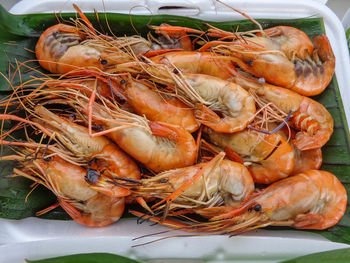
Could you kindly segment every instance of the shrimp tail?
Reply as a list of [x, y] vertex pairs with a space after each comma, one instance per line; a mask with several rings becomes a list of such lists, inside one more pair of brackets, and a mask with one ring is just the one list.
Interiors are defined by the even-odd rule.
[[300, 214], [302, 215], [298, 215], [294, 220], [294, 221], [293, 227], [300, 229], [310, 229], [308, 228], [317, 229], [312, 226], [317, 225], [324, 221], [324, 216], [319, 214]]
[[198, 104], [200, 105], [196, 105], [195, 115], [196, 119], [204, 125], [206, 125], [206, 126], [215, 128], [216, 124], [220, 122], [220, 118], [216, 113], [206, 106], [202, 104]]

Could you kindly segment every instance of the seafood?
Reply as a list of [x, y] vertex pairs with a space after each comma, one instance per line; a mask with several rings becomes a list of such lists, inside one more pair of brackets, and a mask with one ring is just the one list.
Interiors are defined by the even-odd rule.
[[[230, 207], [238, 207], [254, 190], [254, 183], [248, 170], [241, 164], [223, 159], [223, 155], [218, 155], [217, 159], [207, 163], [202, 163], [192, 166], [166, 171], [146, 179], [142, 179], [139, 186], [135, 187], [133, 194], [140, 195], [144, 197], [154, 197], [164, 199], [171, 197], [171, 202], [168, 208], [169, 212], [176, 209], [189, 209], [208, 208], [225, 204]], [[173, 194], [190, 181], [191, 185], [185, 189], [181, 190], [181, 194], [177, 196]], [[158, 206], [157, 210], [164, 207]]]
[[73, 70], [78, 70], [82, 68], [94, 68], [103, 71], [112, 66], [119, 63], [123, 63], [133, 61], [133, 54], [136, 52], [144, 52], [144, 49], [148, 50], [147, 41], [139, 37], [134, 37], [114, 38], [102, 35], [97, 35], [89, 36], [89, 33], [78, 27], [60, 23], [46, 29], [41, 35], [36, 45], [35, 52], [37, 58], [41, 66], [45, 69], [53, 73], [57, 73], [62, 74], [67, 73]]
[[100, 50], [90, 46], [80, 44], [83, 40], [77, 28], [73, 26], [62, 24], [57, 24], [45, 30], [41, 35], [36, 45], [35, 52], [40, 65], [45, 69], [53, 73], [66, 73], [72, 70], [82, 67], [94, 67], [102, 70], [107, 63], [107, 60], [103, 59], [103, 55]]
[[[99, 104], [94, 103], [91, 108], [91, 118], [104, 128], [109, 129], [91, 135], [98, 136], [106, 134], [123, 150], [138, 161], [142, 163], [147, 167], [156, 172], [183, 167], [194, 164], [196, 157], [197, 149], [196, 144], [191, 134], [182, 127], [158, 122], [150, 122], [146, 119], [137, 115], [125, 111], [114, 105], [108, 105], [112, 108], [107, 108]], [[75, 101], [79, 109], [86, 114], [88, 106], [88, 98], [82, 97]]]
[[[215, 220], [227, 218], [233, 215], [232, 220], [240, 222], [228, 231], [255, 228], [270, 225], [283, 225], [303, 229], [318, 229], [320, 230], [328, 228], [336, 224], [341, 218], [345, 212], [347, 201], [347, 196], [345, 188], [334, 175], [326, 171], [318, 170], [310, 170], [294, 176], [286, 178], [271, 185], [247, 202], [241, 207], [236, 210], [244, 213], [235, 217], [235, 211], [231, 211], [229, 214], [219, 216], [212, 219]], [[252, 211], [246, 211], [252, 206]]]
[[106, 226], [119, 220], [124, 210], [124, 198], [110, 197], [94, 191], [85, 180], [86, 170], [79, 166], [70, 163], [57, 156], [53, 156], [49, 158], [39, 158], [32, 160], [27, 160], [23, 155], [23, 159], [20, 163], [22, 168], [14, 168], [14, 176], [23, 176], [36, 182], [43, 185], [50, 190], [57, 196], [59, 205], [78, 223], [89, 226], [96, 227]]
[[334, 121], [332, 117], [325, 107], [312, 99], [298, 94], [290, 90], [264, 83], [261, 83], [245, 77], [236, 75], [232, 80], [246, 89], [253, 89], [259, 97], [274, 104], [281, 110], [287, 114], [288, 112], [292, 111], [292, 117], [290, 121], [291, 125], [298, 131], [292, 141], [293, 145], [300, 150], [306, 150], [320, 148], [329, 140], [333, 132]]
[[[110, 140], [103, 136], [92, 138], [89, 135], [88, 128], [74, 123], [53, 113], [42, 106], [40, 105], [34, 107], [34, 112], [38, 117], [30, 121], [23, 119], [16, 120], [33, 125], [42, 132], [50, 136], [50, 140], [54, 139], [57, 142], [55, 146], [55, 152], [63, 158], [77, 164], [84, 165], [92, 161], [92, 165], [88, 170], [87, 175], [94, 173], [94, 180], [88, 180], [91, 188], [104, 194], [114, 197], [119, 197], [128, 196], [131, 192], [122, 184], [113, 186], [105, 182], [113, 178], [141, 179], [140, 170], [134, 161], [126, 154], [122, 151]], [[0, 118], [5, 119], [15, 119], [8, 115], [1, 115]], [[16, 144], [21, 146], [20, 141]], [[2, 140], [2, 144], [6, 143]]]
[[157, 83], [168, 85], [169, 93], [184, 101], [186, 104], [195, 108], [195, 117], [201, 123], [219, 132], [223, 132], [230, 133], [244, 129], [254, 118], [256, 111], [255, 102], [248, 92], [235, 83], [221, 79], [216, 77], [203, 74], [181, 73], [177, 71], [172, 72], [163, 65], [153, 63], [147, 64], [135, 63], [131, 65], [129, 63], [127, 67], [119, 67], [119, 70], [123, 70], [135, 72], [143, 72], [150, 75], [148, 76]]
[[306, 52], [306, 59], [302, 59], [295, 56], [290, 59], [282, 52], [277, 50], [257, 50], [257, 48], [250, 48], [239, 46], [233, 46], [223, 45], [212, 48], [217, 52], [225, 54], [229, 56], [233, 62], [237, 64], [243, 70], [259, 78], [263, 78], [269, 83], [290, 89], [297, 92], [302, 95], [307, 96], [313, 96], [321, 93], [328, 85], [333, 77], [335, 66], [335, 58], [328, 39], [325, 35], [320, 35], [313, 38], [313, 42], [315, 49], [311, 56]]
[[294, 155], [292, 147], [289, 144], [283, 137], [278, 134], [270, 134], [272, 135], [257, 133], [259, 132], [245, 130], [231, 134], [218, 133], [210, 129], [204, 129], [204, 133], [208, 136], [210, 141], [216, 145], [224, 149], [228, 147], [240, 156], [251, 173], [254, 182], [264, 184], [269, 184], [289, 176], [293, 170], [294, 164]]
[[[153, 221], [186, 231], [193, 232], [205, 232], [213, 234], [229, 234], [233, 235], [263, 227], [270, 226], [288, 226], [299, 229], [311, 229], [322, 230], [330, 227], [336, 224], [344, 215], [347, 203], [347, 196], [345, 188], [334, 175], [326, 171], [316, 170], [310, 170], [294, 176], [283, 179], [272, 184], [263, 190], [253, 195], [239, 207], [228, 212], [212, 217], [209, 222], [189, 224], [170, 220], [165, 222], [155, 217], [144, 217]], [[139, 217], [140, 212], [131, 212]]]
[[236, 44], [245, 43], [251, 47], [264, 49], [267, 50], [280, 50], [290, 59], [296, 56], [301, 59], [306, 59], [307, 55], [311, 56], [314, 49], [313, 44], [309, 37], [302, 31], [296, 28], [288, 26], [277, 26], [265, 29], [262, 31], [234, 32], [229, 32], [219, 29], [207, 24], [209, 28], [207, 32], [208, 36], [220, 38], [227, 40], [232, 38], [232, 42], [216, 41], [209, 42], [200, 48], [200, 50], [205, 50], [215, 45], [224, 44]]
[[152, 121], [163, 122], [183, 127], [190, 132], [194, 132], [199, 128], [199, 124], [195, 118], [194, 110], [179, 100], [165, 94], [163, 95], [156, 91], [152, 90], [147, 82], [130, 78], [123, 78], [120, 82], [119, 88], [125, 91], [125, 97], [128, 102], [139, 115], [144, 115], [148, 119]]
[[[230, 133], [242, 130], [253, 120], [256, 109], [254, 101], [252, 97], [238, 85], [228, 81], [222, 80], [218, 78], [201, 74], [196, 74], [184, 73], [184, 77], [188, 84], [196, 90], [202, 98], [208, 102], [208, 106], [201, 104], [197, 105], [195, 112], [195, 116], [199, 122], [213, 129], [218, 132], [223, 132]], [[220, 116], [215, 112], [220, 112], [221, 116]]]

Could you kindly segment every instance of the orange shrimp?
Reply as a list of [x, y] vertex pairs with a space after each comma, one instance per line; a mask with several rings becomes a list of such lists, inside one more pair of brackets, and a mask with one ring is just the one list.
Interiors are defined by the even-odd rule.
[[232, 39], [234, 42], [214, 41], [208, 42], [200, 48], [201, 51], [213, 46], [221, 44], [231, 44], [245, 43], [251, 47], [260, 48], [267, 50], [281, 50], [290, 60], [295, 56], [305, 60], [308, 55], [312, 55], [314, 48], [313, 44], [309, 37], [302, 31], [296, 28], [288, 26], [277, 26], [265, 29], [262, 31], [234, 32], [236, 33], [229, 32], [219, 29], [207, 24], [209, 28], [207, 32], [207, 36], [225, 39]]
[[42, 33], [36, 45], [35, 52], [40, 65], [45, 69], [53, 73], [66, 73], [79, 67], [95, 67], [102, 70], [107, 61], [101, 60], [101, 52], [95, 48], [79, 44], [83, 41], [78, 29], [72, 26], [63, 24], [57, 24], [50, 27]]
[[129, 112], [124, 111], [117, 106], [110, 104], [108, 108], [96, 103], [90, 106], [87, 98], [82, 95], [74, 102], [80, 111], [87, 114], [87, 108], [91, 107], [91, 118], [100, 125], [107, 130], [91, 134], [93, 136], [107, 135], [115, 142], [127, 153], [138, 161], [142, 163], [147, 167], [156, 172], [183, 167], [194, 164], [197, 153], [197, 148], [194, 139], [191, 134], [182, 127], [158, 122], [150, 122], [144, 118]]
[[224, 45], [218, 46], [213, 49], [217, 52], [226, 54], [230, 57], [232, 61], [245, 71], [259, 78], [263, 78], [269, 83], [290, 89], [295, 91], [302, 95], [309, 96], [313, 96], [322, 93], [324, 89], [328, 86], [333, 76], [335, 67], [335, 58], [328, 39], [324, 34], [314, 37], [313, 41], [315, 49], [311, 56], [306, 52], [306, 58], [302, 59], [295, 56], [290, 59], [282, 52], [274, 50], [258, 50], [255, 48], [250, 48], [239, 46], [232, 46]]
[[254, 182], [264, 184], [269, 184], [289, 176], [293, 170], [295, 160], [293, 150], [287, 141], [281, 136], [277, 134], [270, 134], [272, 135], [258, 133], [254, 131], [245, 130], [231, 134], [218, 133], [210, 129], [205, 129], [204, 132], [208, 136], [210, 141], [216, 145], [224, 149], [227, 147], [232, 150], [240, 156], [252, 175]]
[[[86, 226], [97, 227], [106, 226], [119, 220], [123, 213], [124, 209], [124, 198], [110, 197], [94, 191], [85, 180], [86, 170], [81, 167], [65, 161], [56, 155], [49, 158], [36, 159], [30, 160], [23, 155], [20, 162], [22, 169], [14, 168], [14, 176], [22, 176], [32, 180], [37, 183], [41, 184], [53, 192], [57, 196], [59, 205], [77, 222]], [[44, 210], [46, 212], [55, 207], [54, 206]]]
[[119, 88], [125, 91], [125, 97], [128, 102], [139, 115], [144, 115], [148, 119], [152, 121], [163, 122], [183, 127], [190, 132], [194, 132], [199, 128], [199, 124], [195, 118], [194, 110], [179, 100], [166, 94], [162, 95], [159, 92], [152, 90], [147, 82], [130, 78], [123, 78], [120, 82]]
[[[135, 179], [140, 179], [140, 172], [138, 167], [134, 161], [126, 154], [118, 148], [115, 144], [105, 137], [101, 136], [94, 138], [89, 137], [88, 128], [71, 122], [53, 113], [40, 105], [34, 108], [34, 112], [38, 117], [31, 121], [7, 114], [0, 115], [0, 118], [6, 120], [11, 119], [30, 124], [35, 127], [38, 131], [42, 132], [57, 142], [54, 146], [55, 154], [75, 164], [84, 165], [92, 161], [93, 165], [88, 169], [87, 178], [91, 188], [104, 194], [114, 197], [119, 197], [128, 196], [130, 192], [124, 181]], [[1, 139], [0, 144], [6, 144], [22, 146], [30, 145], [20, 142], [8, 142]], [[105, 182], [115, 177], [120, 179], [121, 183], [113, 186]], [[47, 145], [48, 149], [51, 149], [53, 145]]]
[[[212, 219], [215, 220], [233, 217], [231, 218], [239, 224], [232, 226], [229, 231], [249, 230], [269, 225], [283, 225], [301, 229], [315, 229], [320, 230], [328, 228], [334, 225], [341, 219], [345, 212], [347, 201], [347, 196], [345, 188], [337, 178], [332, 174], [326, 171], [316, 170], [310, 170], [294, 176], [284, 179], [273, 184], [268, 187], [255, 197], [254, 197], [235, 211], [232, 211], [226, 215], [222, 215]], [[244, 214], [234, 217], [236, 212]], [[249, 207], [253, 208], [251, 212], [247, 211]]]
[[[166, 171], [146, 179], [140, 180], [140, 185], [136, 187], [133, 194], [140, 195], [147, 198], [152, 197], [163, 199], [172, 199], [166, 211], [170, 212], [173, 210], [184, 209], [194, 211], [201, 208], [201, 212], [203, 215], [205, 210], [207, 215], [209, 208], [215, 206], [226, 205], [233, 208], [239, 206], [254, 190], [254, 183], [248, 170], [241, 164], [227, 160], [223, 160], [224, 155], [221, 155], [211, 162], [198, 164], [193, 166]], [[191, 185], [182, 190], [178, 195], [173, 194], [190, 181]], [[164, 209], [165, 204], [156, 206], [156, 210]], [[202, 174], [198, 175], [202, 169]]]
[[110, 37], [109, 41], [104, 39], [106, 37], [100, 37], [103, 39], [89, 39], [84, 31], [76, 27], [60, 23], [50, 27], [42, 33], [36, 45], [35, 51], [37, 59], [42, 67], [50, 72], [63, 74], [81, 68], [94, 68], [100, 70], [104, 70], [113, 65], [125, 62], [132, 61], [132, 56], [122, 49], [122, 46], [130, 46], [136, 41], [132, 38], [123, 40], [125, 42], [129, 42], [126, 44], [118, 43], [122, 40], [114, 40]]
[[[327, 171], [315, 170], [310, 170], [294, 176], [283, 179], [272, 184], [265, 189], [251, 196], [249, 200], [245, 202], [239, 207], [228, 212], [211, 218], [210, 222], [190, 224], [173, 221], [166, 221], [165, 225], [191, 232], [206, 232], [210, 234], [229, 234], [234, 235], [259, 228], [270, 226], [288, 226], [299, 229], [311, 229], [322, 230], [333, 226], [341, 219], [345, 212], [347, 203], [347, 196], [345, 188], [335, 176]], [[144, 217], [159, 223], [163, 223], [159, 218], [151, 217]], [[140, 213], [132, 213], [140, 216]]]
[[268, 83], [260, 83], [254, 80], [241, 76], [236, 75], [232, 80], [246, 89], [253, 89], [259, 97], [268, 102], [272, 103], [285, 113], [287, 114], [292, 110], [292, 117], [290, 121], [291, 125], [298, 131], [292, 141], [295, 147], [296, 147], [300, 150], [305, 150], [321, 148], [322, 146], [326, 144], [333, 132], [334, 121], [331, 115], [323, 105], [309, 98], [287, 89], [267, 84]]
[[[208, 107], [202, 104], [198, 105], [195, 114], [198, 121], [218, 132], [232, 133], [244, 129], [254, 118], [256, 110], [255, 103], [253, 99], [248, 92], [235, 83], [223, 80], [209, 75], [184, 73], [184, 78], [190, 86], [194, 88], [204, 100], [208, 102]], [[215, 112], [220, 112], [221, 116], [220, 116]]]

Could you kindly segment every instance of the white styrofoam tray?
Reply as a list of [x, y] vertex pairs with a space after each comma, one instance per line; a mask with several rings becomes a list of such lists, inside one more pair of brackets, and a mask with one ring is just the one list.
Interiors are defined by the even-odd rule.
[[[135, 237], [166, 229], [161, 226], [149, 226], [148, 222], [137, 226], [135, 220], [125, 219], [105, 228], [93, 229], [79, 225], [72, 221], [45, 220], [34, 218], [28, 218], [20, 221], [0, 219], [0, 245], [0, 262], [23, 262], [24, 257], [35, 259], [74, 253], [97, 252], [110, 252], [138, 258], [200, 258], [210, 260], [207, 262], [230, 262], [234, 256], [240, 261], [249, 262], [271, 262], [311, 253], [350, 246], [343, 244], [330, 242], [320, 236], [306, 232], [296, 231], [269, 231], [261, 230], [230, 238], [222, 236], [179, 238], [173, 238], [154, 243], [150, 245], [132, 248], [131, 245], [149, 241], [157, 237], [151, 237], [138, 241], [131, 241]], [[49, 0], [23, 0], [16, 5], [9, 11], [16, 14], [23, 13], [54, 12], [73, 12], [72, 3], [76, 3], [84, 11], [91, 11], [95, 9], [99, 11], [118, 12], [134, 14], [178, 14], [213, 21], [240, 20], [245, 18], [213, 0], [169, 0], [165, 1], [157, 0], [121, 0], [117, 1], [107, 0], [81, 0], [77, 1]], [[277, 0], [232, 0], [224, 2], [246, 13], [253, 18], [278, 18], [285, 19], [302, 18], [315, 16], [324, 18], [326, 33], [331, 43], [336, 59], [336, 74], [348, 121], [350, 120], [350, 88], [350, 66], [348, 50], [343, 27], [337, 16], [326, 6], [316, 1], [295, 0], [291, 3]], [[176, 6], [184, 9], [168, 8]]]

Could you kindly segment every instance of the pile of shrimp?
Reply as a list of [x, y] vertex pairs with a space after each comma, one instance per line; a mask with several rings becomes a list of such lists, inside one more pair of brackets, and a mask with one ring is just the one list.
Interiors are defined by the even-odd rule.
[[[60, 23], [45, 30], [38, 40], [35, 52], [41, 67], [52, 73], [31, 79], [13, 87], [13, 94], [0, 101], [4, 113], [0, 115], [0, 120], [10, 120], [16, 124], [6, 132], [1, 133], [0, 143], [13, 149], [14, 154], [2, 157], [0, 161], [13, 160], [19, 163], [11, 177], [25, 177], [51, 190], [57, 197], [57, 203], [37, 213], [41, 215], [60, 206], [78, 223], [93, 227], [106, 226], [119, 220], [128, 204], [140, 208], [128, 211], [139, 217], [139, 221], [149, 220], [189, 232], [232, 235], [267, 226], [288, 226], [300, 229], [326, 229], [336, 224], [344, 215], [347, 202], [346, 191], [335, 175], [319, 169], [322, 163], [322, 148], [333, 133], [333, 118], [325, 107], [308, 96], [321, 93], [328, 85], [333, 75], [335, 59], [326, 35], [317, 36], [311, 41], [305, 33], [293, 27], [280, 26], [264, 29], [258, 24], [258, 30], [246, 32], [227, 32], [209, 25], [207, 31], [168, 25], [152, 26], [148, 37], [104, 35], [92, 26], [83, 13], [76, 7], [80, 17], [71, 24]], [[15, 140], [13, 132], [24, 131], [25, 140]]]

